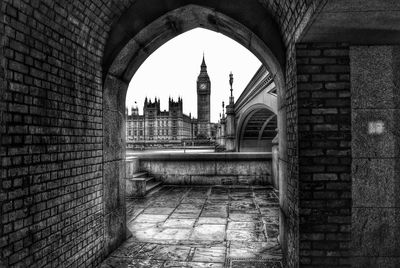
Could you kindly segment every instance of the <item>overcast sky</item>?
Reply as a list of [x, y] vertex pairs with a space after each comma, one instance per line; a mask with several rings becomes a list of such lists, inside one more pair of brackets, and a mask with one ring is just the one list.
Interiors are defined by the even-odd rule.
[[204, 50], [208, 72], [211, 82], [211, 122], [217, 122], [222, 109], [222, 101], [228, 102], [229, 94], [229, 74], [232, 70], [234, 77], [234, 96], [236, 101], [247, 84], [261, 65], [261, 63], [252, 53], [235, 41], [221, 34], [207, 30], [198, 28], [180, 35], [166, 43], [153, 53], [140, 67], [132, 79], [129, 86], [126, 102], [130, 114], [131, 106], [135, 106], [135, 100], [139, 109], [139, 113], [143, 114], [143, 104], [146, 96], [153, 100], [157, 96], [161, 101], [161, 110], [168, 109], [168, 101], [169, 95], [176, 100], [179, 96], [183, 98], [183, 110], [186, 115], [190, 113], [197, 118], [197, 104], [196, 81], [199, 74]]

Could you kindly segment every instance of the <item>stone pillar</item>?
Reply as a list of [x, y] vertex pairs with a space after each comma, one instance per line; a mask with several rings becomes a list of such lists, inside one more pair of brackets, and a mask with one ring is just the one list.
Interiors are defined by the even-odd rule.
[[221, 123], [219, 123], [217, 130], [216, 137], [216, 141], [218, 145], [221, 145]]
[[126, 238], [126, 219], [125, 196], [125, 183], [126, 173], [125, 150], [126, 146], [125, 137], [126, 132], [125, 111], [125, 89], [129, 86], [118, 78], [108, 75], [104, 84], [103, 103], [103, 184], [104, 216], [104, 238], [105, 255], [109, 254], [119, 246]]
[[272, 183], [274, 188], [278, 190], [279, 190], [279, 148], [278, 135], [273, 139], [272, 144]]
[[400, 46], [362, 46], [350, 48], [351, 78], [352, 150], [352, 222], [351, 229], [352, 267], [400, 267], [400, 242], [398, 238], [400, 233], [400, 197], [399, 193], [400, 187], [400, 85]]
[[220, 138], [221, 142], [221, 146], [226, 146], [226, 137], [225, 139], [226, 133], [226, 120], [227, 119], [223, 118], [221, 120], [221, 134]]
[[236, 139], [235, 132], [235, 119], [234, 104], [232, 99], [227, 107], [226, 105], [226, 115], [227, 113], [226, 122], [226, 132], [225, 136], [226, 144], [226, 151], [235, 151], [235, 137]]

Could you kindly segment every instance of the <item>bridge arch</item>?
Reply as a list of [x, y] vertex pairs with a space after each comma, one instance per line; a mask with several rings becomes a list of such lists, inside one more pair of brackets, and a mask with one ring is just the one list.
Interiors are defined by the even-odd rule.
[[243, 112], [240, 116], [238, 120], [236, 135], [237, 147], [237, 151], [241, 152], [256, 151], [271, 151], [272, 145], [272, 141], [277, 134], [277, 115], [275, 111], [270, 107], [262, 103], [258, 103], [253, 105]]

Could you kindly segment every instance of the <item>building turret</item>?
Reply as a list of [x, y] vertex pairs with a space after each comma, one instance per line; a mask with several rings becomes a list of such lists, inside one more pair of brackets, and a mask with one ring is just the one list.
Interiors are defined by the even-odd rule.
[[178, 96], [178, 101], [174, 101], [173, 98], [170, 98], [169, 101], [169, 110], [172, 115], [182, 115], [183, 113], [183, 102], [181, 98], [179, 97]]

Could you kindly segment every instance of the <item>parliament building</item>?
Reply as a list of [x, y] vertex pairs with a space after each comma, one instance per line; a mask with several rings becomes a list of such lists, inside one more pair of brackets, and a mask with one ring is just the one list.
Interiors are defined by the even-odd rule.
[[200, 73], [197, 79], [197, 106], [198, 118], [192, 118], [191, 114], [187, 115], [183, 113], [183, 101], [180, 97], [176, 102], [173, 98], [169, 98], [168, 110], [160, 111], [160, 99], [151, 100], [146, 97], [143, 108], [143, 114], [140, 116], [138, 107], [132, 107], [130, 114], [126, 108], [126, 134], [128, 146], [132, 145], [173, 144], [180, 144], [184, 141], [205, 140], [211, 140], [215, 139], [215, 124], [210, 123], [210, 104], [211, 82], [207, 72], [207, 67], [203, 56]]

